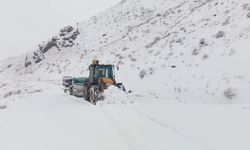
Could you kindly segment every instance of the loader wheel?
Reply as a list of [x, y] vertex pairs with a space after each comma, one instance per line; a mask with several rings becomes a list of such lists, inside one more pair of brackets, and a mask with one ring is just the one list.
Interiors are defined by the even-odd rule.
[[90, 94], [89, 99], [92, 104], [96, 105], [97, 97], [95, 90], [95, 89], [96, 88], [92, 87], [90, 89]]

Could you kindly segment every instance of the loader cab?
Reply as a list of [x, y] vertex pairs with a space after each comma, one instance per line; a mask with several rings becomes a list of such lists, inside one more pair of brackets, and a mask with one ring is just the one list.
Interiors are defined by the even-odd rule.
[[96, 84], [98, 83], [98, 79], [103, 77], [108, 78], [113, 80], [115, 79], [114, 72], [114, 66], [112, 65], [103, 65], [97, 64], [93, 64], [89, 66], [89, 72], [90, 70], [89, 78], [89, 82], [92, 84]]
[[125, 91], [125, 89], [122, 83], [116, 83], [115, 78], [115, 74], [114, 69], [115, 71], [114, 65], [101, 65], [98, 60], [93, 60], [92, 64], [89, 67], [89, 76], [85, 83], [84, 81], [83, 88], [83, 96], [85, 100], [89, 101], [94, 104], [96, 104], [97, 101], [103, 99], [104, 97], [102, 94], [106, 88], [107, 89], [110, 86], [116, 86], [121, 89]]

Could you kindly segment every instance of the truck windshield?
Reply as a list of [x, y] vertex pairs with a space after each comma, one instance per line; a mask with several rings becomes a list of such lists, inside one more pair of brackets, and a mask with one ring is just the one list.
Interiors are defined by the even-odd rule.
[[83, 84], [86, 79], [87, 78], [74, 78], [73, 81], [74, 84], [83, 85]]

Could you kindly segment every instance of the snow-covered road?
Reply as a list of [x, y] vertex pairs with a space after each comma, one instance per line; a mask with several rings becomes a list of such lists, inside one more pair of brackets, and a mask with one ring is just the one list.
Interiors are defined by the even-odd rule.
[[15, 103], [6, 109], [0, 111], [0, 149], [3, 150], [169, 150], [204, 150], [234, 150], [238, 149], [242, 150], [246, 150], [250, 148], [248, 140], [250, 136], [250, 123], [249, 118], [250, 110], [248, 106], [225, 106], [174, 104], [170, 104], [165, 102], [153, 102], [149, 100], [142, 101], [128, 106], [118, 105], [113, 105], [95, 106], [85, 101], [81, 98], [73, 97], [63, 93], [59, 85], [49, 85], [47, 90], [18, 99]]

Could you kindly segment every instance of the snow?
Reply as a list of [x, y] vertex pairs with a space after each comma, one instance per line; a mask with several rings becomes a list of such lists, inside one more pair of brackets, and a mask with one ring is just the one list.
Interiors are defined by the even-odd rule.
[[[113, 104], [123, 105], [132, 104], [136, 102], [134, 101], [139, 101], [140, 99], [139, 95], [137, 95], [131, 94], [126, 92], [121, 89], [117, 88], [119, 87], [114, 86], [110, 85], [112, 86], [109, 86], [107, 90], [106, 89], [102, 95], [104, 98], [104, 100], [98, 102], [97, 105], [102, 106], [111, 104], [115, 105]], [[138, 97], [137, 98], [137, 99], [134, 98]]]
[[[16, 150], [43, 149], [50, 150], [59, 149], [63, 150], [71, 149], [112, 150], [118, 149], [125, 150], [150, 149], [163, 150], [168, 149], [177, 150], [182, 149], [203, 150], [236, 150], [234, 149], [248, 150], [250, 147], [248, 140], [250, 135], [248, 128], [250, 124], [248, 120], [250, 109], [250, 105], [242, 105], [218, 104], [214, 105], [192, 104], [169, 103], [164, 100], [159, 100], [155, 101], [147, 97], [142, 97], [145, 99], [129, 105], [119, 104], [93, 105], [80, 98], [70, 96], [64, 93], [60, 85], [50, 83], [36, 82], [36, 86], [47, 87], [42, 92], [28, 95], [25, 94], [16, 101], [14, 105], [10, 105], [7, 109], [0, 110], [0, 141], [1, 149], [8, 150]], [[118, 92], [118, 89], [112, 89], [113, 92]]]
[[[194, 1], [178, 0], [174, 1], [166, 0], [125, 0], [103, 12], [78, 24], [63, 36], [55, 35], [60, 38], [58, 42], [44, 53], [37, 48], [19, 57], [6, 59], [0, 62], [0, 148], [6, 150], [61, 149], [88, 149], [92, 150], [135, 149], [178, 150], [182, 149], [231, 150], [249, 150], [249, 117], [250, 113], [249, 98], [250, 81], [249, 64], [250, 21], [249, 17], [250, 9], [250, 4], [248, 0], [198, 0]], [[124, 92], [115, 87], [111, 87], [104, 92], [105, 99], [94, 106], [80, 98], [73, 97], [63, 93], [61, 82], [63, 76], [82, 76], [87, 77], [89, 72], [88, 67], [93, 59], [99, 59], [101, 64], [114, 64], [116, 69], [116, 79], [118, 83], [122, 82], [126, 89], [132, 93]], [[80, 32], [76, 39], [63, 40], [73, 34]], [[45, 48], [47, 42], [43, 42], [40, 46]], [[39, 62], [35, 62], [39, 58], [43, 59]], [[31, 63], [25, 66], [26, 61]]]
[[[126, 88], [144, 95], [151, 95], [155, 97], [190, 103], [225, 103], [248, 104], [250, 76], [246, 66], [249, 62], [249, 56], [248, 47], [250, 31], [249, 25], [250, 20], [247, 16], [250, 6], [248, 0], [238, 0], [240, 1], [229, 0], [222, 2], [218, 0], [208, 0], [188, 1], [180, 0], [176, 1], [160, 0], [155, 1], [151, 0], [125, 0], [105, 11], [89, 19], [78, 24], [74, 27], [73, 31], [64, 36], [69, 38], [76, 30], [80, 33], [73, 42], [74, 44], [63, 41], [63, 37], [59, 37], [60, 41], [59, 46], [64, 42], [73, 45], [72, 47], [53, 47], [46, 52], [41, 54], [43, 60], [38, 63], [34, 62], [34, 50], [19, 57], [6, 60], [0, 63], [0, 75], [1, 80], [14, 80], [18, 79], [23, 80], [53, 80], [61, 83], [61, 77], [66, 75], [77, 76], [88, 76], [88, 65], [95, 59], [99, 59], [102, 64], [108, 63], [113, 64], [120, 68], [116, 72], [116, 77], [118, 82], [123, 82]], [[235, 95], [232, 99], [228, 99], [224, 94], [228, 89], [234, 89]], [[32, 64], [26, 68], [24, 65], [26, 56]], [[142, 79], [140, 76], [141, 72], [145, 72], [145, 76]], [[217, 33], [224, 33], [222, 37], [217, 37]]]

